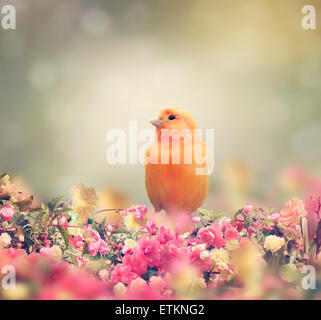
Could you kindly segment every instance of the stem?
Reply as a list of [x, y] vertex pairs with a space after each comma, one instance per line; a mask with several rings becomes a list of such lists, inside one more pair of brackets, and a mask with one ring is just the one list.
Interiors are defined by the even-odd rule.
[[113, 230], [111, 232], [109, 237], [111, 237], [111, 236], [114, 232], [118, 226], [122, 218], [121, 214], [118, 220], [114, 226]]
[[320, 251], [321, 245], [321, 221], [319, 221], [317, 229], [315, 238], [316, 244], [317, 245], [316, 256], [317, 256]]
[[94, 212], [93, 214], [101, 213], [102, 212], [108, 212], [113, 211], [117, 212], [125, 210], [120, 208], [119, 208], [117, 209], [104, 209]]
[[318, 219], [320, 219], [320, 215], [321, 203], [320, 199], [318, 199], [318, 210], [317, 208], [316, 212]]
[[0, 228], [0, 232], [9, 231], [18, 230], [18, 228], [13, 226], [6, 228]]
[[213, 265], [208, 272], [211, 273], [215, 266], [216, 265]]
[[67, 225], [69, 226], [56, 225], [56, 227], [67, 228], [88, 228], [85, 226], [73, 226]]

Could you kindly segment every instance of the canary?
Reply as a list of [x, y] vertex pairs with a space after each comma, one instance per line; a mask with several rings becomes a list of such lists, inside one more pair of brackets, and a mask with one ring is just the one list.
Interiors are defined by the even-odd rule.
[[[196, 135], [199, 134], [196, 122], [190, 114], [182, 110], [168, 108], [160, 112], [158, 117], [150, 122], [156, 127], [156, 133], [155, 140], [147, 150], [145, 157], [145, 184], [148, 196], [156, 212], [164, 210], [171, 215], [191, 214], [201, 206], [208, 193], [209, 183], [208, 174], [197, 174], [197, 169], [204, 169], [208, 166], [209, 158], [205, 143], [201, 138], [197, 139]], [[201, 150], [202, 162], [195, 157], [194, 150]], [[185, 153], [192, 156], [190, 159], [186, 158]], [[173, 132], [178, 133], [176, 141]], [[163, 162], [163, 156], [165, 160], [167, 155], [168, 161]]]

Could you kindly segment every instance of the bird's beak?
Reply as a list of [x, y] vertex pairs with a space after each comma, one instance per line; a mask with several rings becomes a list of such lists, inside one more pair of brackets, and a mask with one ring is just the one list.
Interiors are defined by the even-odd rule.
[[157, 128], [160, 128], [162, 125], [162, 120], [158, 117], [154, 119], [149, 122]]

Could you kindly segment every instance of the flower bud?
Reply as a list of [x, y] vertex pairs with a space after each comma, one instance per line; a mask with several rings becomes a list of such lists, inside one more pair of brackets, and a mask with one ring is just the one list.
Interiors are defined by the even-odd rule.
[[249, 203], [247, 203], [244, 208], [243, 211], [245, 214], [246, 214], [252, 211], [253, 209], [253, 205], [252, 205]]
[[270, 219], [273, 221], [277, 221], [279, 219], [280, 215], [280, 213], [273, 213], [270, 215]]
[[193, 218], [192, 216], [192, 221], [195, 223], [197, 223], [201, 221], [201, 217], [199, 216], [194, 216]]

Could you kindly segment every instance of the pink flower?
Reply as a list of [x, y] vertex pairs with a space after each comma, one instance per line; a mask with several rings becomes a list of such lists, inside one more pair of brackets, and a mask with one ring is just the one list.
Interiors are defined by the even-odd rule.
[[132, 249], [126, 246], [124, 246], [122, 250], [122, 252], [124, 255], [128, 255], [132, 253]]
[[111, 279], [113, 283], [116, 283], [121, 282], [126, 284], [130, 284], [131, 281], [137, 278], [137, 274], [135, 274], [132, 270], [131, 266], [127, 265], [119, 264], [117, 264], [111, 274]]
[[198, 235], [199, 239], [200, 237], [201, 242], [206, 244], [207, 246], [208, 247], [213, 244], [215, 237], [215, 232], [213, 228], [209, 226], [207, 227], [205, 227], [199, 230]]
[[146, 273], [147, 271], [147, 262], [140, 250], [136, 250], [132, 255], [126, 255], [123, 259], [123, 264], [132, 268], [133, 272], [138, 273], [136, 274], [142, 275]]
[[140, 220], [144, 220], [145, 218], [145, 214], [147, 211], [147, 207], [143, 205], [142, 205], [135, 207], [135, 210], [134, 215], [135, 219]]
[[141, 251], [146, 260], [149, 267], [159, 266], [161, 261], [160, 246], [160, 242], [155, 239], [149, 239], [141, 238], [138, 243], [138, 247]]
[[106, 253], [110, 250], [109, 249], [106, 242], [104, 240], [100, 240], [99, 246], [98, 250], [101, 255], [103, 255], [108, 254]]
[[285, 208], [280, 211], [280, 215], [281, 215], [278, 221], [283, 227], [288, 227], [293, 226], [299, 224], [301, 216], [305, 216], [307, 213], [305, 209], [304, 203], [301, 199], [293, 197], [290, 201], [289, 201], [285, 204]]
[[134, 216], [136, 220], [144, 220], [145, 219], [145, 215], [144, 214], [135, 212], [136, 213], [133, 213]]
[[166, 287], [166, 283], [164, 279], [158, 276], [152, 276], [149, 280], [149, 284], [150, 288], [159, 292], [163, 291]]
[[220, 222], [222, 230], [224, 231], [226, 229], [232, 227], [231, 223], [231, 219], [228, 217], [224, 217]]
[[193, 265], [194, 265], [202, 272], [207, 270], [210, 269], [211, 265], [212, 265], [211, 260], [210, 258], [203, 260], [200, 257], [201, 250], [197, 248], [197, 249], [192, 250], [190, 254], [190, 260]]
[[253, 209], [253, 205], [252, 205], [249, 203], [247, 203], [243, 209], [243, 212], [246, 214], [252, 211]]
[[78, 235], [74, 237], [70, 236], [69, 239], [69, 243], [76, 248], [80, 248], [83, 247], [83, 238], [79, 235]]
[[124, 210], [128, 212], [135, 213], [135, 212], [138, 213], [145, 214], [147, 211], [147, 207], [144, 205], [140, 205], [138, 206], [132, 207], [128, 209]]
[[223, 237], [223, 234], [218, 223], [213, 223], [211, 226], [205, 227], [199, 230], [198, 235], [201, 241], [201, 243], [205, 243], [208, 247], [212, 245], [218, 248], [219, 248], [223, 247], [226, 243], [226, 242]]
[[105, 255], [108, 251], [109, 249], [106, 242], [103, 240], [101, 238], [98, 232], [89, 227], [87, 228], [87, 232], [89, 232], [91, 236], [91, 239], [88, 244], [88, 250], [91, 255], [92, 256], [96, 256], [98, 252], [102, 255]]
[[134, 207], [130, 208], [129, 208], [123, 211], [123, 215], [125, 215], [126, 216], [129, 212], [134, 214], [135, 219], [140, 220], [144, 220], [145, 218], [145, 214], [147, 211], [147, 207], [143, 205], [142, 205]]
[[91, 256], [96, 256], [98, 252], [99, 248], [99, 246], [98, 242], [97, 242], [93, 240], [91, 240], [88, 244], [88, 250]]
[[226, 242], [222, 236], [217, 236], [217, 238], [216, 236], [213, 244], [215, 246], [213, 247], [220, 248], [226, 245]]
[[[320, 210], [319, 206], [320, 200], [320, 194], [319, 194], [315, 194], [310, 197], [305, 198], [305, 208], [307, 212], [307, 216], [309, 228], [309, 237], [310, 241], [315, 237], [319, 222], [321, 217], [320, 216]], [[321, 187], [320, 189], [320, 193], [321, 193]]]
[[153, 221], [149, 219], [146, 225], [146, 229], [149, 234], [151, 235], [155, 234], [157, 230], [157, 226], [156, 225]]
[[94, 241], [99, 242], [100, 240], [101, 239], [99, 234], [97, 230], [93, 230], [93, 229], [89, 227], [90, 228], [88, 228], [92, 238], [93, 238]]
[[0, 210], [0, 214], [5, 221], [9, 221], [13, 218], [15, 211], [13, 206], [9, 203], [5, 203], [1, 209]]
[[159, 235], [155, 238], [162, 244], [164, 244], [174, 239], [174, 237], [171, 233], [169, 229], [165, 229], [165, 227], [164, 226], [160, 226], [159, 231]]
[[169, 259], [178, 259], [178, 258], [183, 256], [184, 253], [182, 249], [177, 246], [173, 244], [170, 244], [165, 246], [162, 252], [164, 259], [164, 260], [168, 262]]
[[17, 249], [10, 247], [12, 248], [7, 249], [6, 252], [10, 257], [15, 258], [21, 256], [25, 256], [27, 255], [25, 250], [21, 249]]
[[238, 231], [234, 228], [232, 227], [230, 227], [226, 229], [224, 235], [226, 240], [238, 239], [239, 235]]

